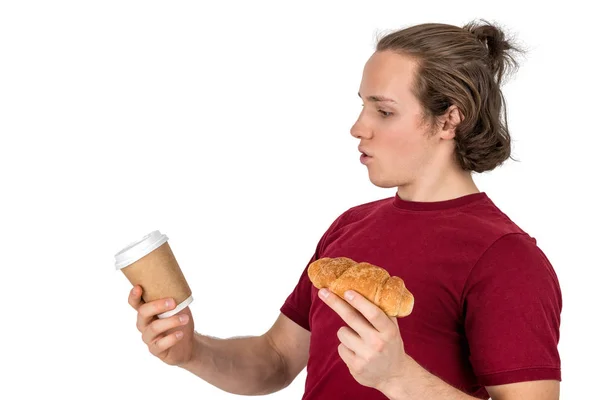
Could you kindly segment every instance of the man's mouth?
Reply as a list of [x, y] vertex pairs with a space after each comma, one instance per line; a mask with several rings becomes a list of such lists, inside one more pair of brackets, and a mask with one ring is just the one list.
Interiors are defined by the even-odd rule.
[[360, 160], [361, 163], [364, 164], [368, 163], [372, 158], [372, 156], [370, 156], [365, 153], [361, 153]]
[[369, 157], [372, 155], [368, 153], [361, 148], [359, 147], [358, 149], [362, 156], [363, 155]]

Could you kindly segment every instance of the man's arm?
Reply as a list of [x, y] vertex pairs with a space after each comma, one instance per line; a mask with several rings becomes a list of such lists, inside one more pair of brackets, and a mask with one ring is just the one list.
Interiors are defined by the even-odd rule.
[[[434, 399], [457, 400], [477, 400], [477, 398], [470, 396], [448, 384], [423, 368], [413, 358], [409, 357], [409, 363], [405, 374], [394, 381], [390, 381], [381, 391], [391, 400], [407, 400]], [[560, 383], [555, 380], [540, 380], [485, 387], [493, 400], [558, 400]]]
[[405, 372], [403, 375], [395, 380], [389, 381], [380, 391], [391, 400], [408, 400], [433, 399], [456, 400], [480, 400], [470, 396], [448, 384], [436, 376], [430, 373], [422, 367], [411, 357], [406, 354], [407, 362]]
[[310, 333], [286, 317], [281, 313], [273, 326], [263, 335], [256, 337], [239, 337], [227, 339], [222, 339], [205, 336], [195, 333], [193, 355], [190, 361], [181, 367], [196, 375], [210, 384], [230, 393], [242, 395], [266, 395], [280, 390], [288, 386], [307, 364]]
[[558, 400], [560, 393], [560, 382], [556, 380], [541, 380], [537, 381], [531, 381], [493, 386], [485, 386], [488, 392], [493, 400], [519, 400], [523, 399]]

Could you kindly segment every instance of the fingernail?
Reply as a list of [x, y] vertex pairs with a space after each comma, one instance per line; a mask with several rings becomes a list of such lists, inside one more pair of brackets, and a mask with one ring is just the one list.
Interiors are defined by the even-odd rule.
[[323, 288], [321, 289], [320, 289], [319, 293], [320, 297], [325, 298], [327, 298], [329, 295], [329, 293], [327, 289]]
[[174, 303], [170, 300], [166, 300], [165, 305], [168, 308], [172, 306], [173, 304]]
[[346, 291], [345, 293], [345, 297], [346, 299], [351, 301], [352, 299], [353, 301], [354, 296], [353, 292], [349, 291]]
[[179, 319], [181, 323], [186, 323], [188, 320], [188, 316], [186, 315], [181, 315], [180, 314]]

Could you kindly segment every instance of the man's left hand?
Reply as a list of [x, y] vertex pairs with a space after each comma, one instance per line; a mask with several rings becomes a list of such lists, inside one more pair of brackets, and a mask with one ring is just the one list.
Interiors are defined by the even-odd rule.
[[380, 308], [355, 291], [345, 291], [345, 301], [334, 293], [324, 288], [319, 291], [319, 297], [343, 319], [348, 325], [339, 329], [337, 335], [341, 343], [338, 347], [338, 353], [348, 367], [351, 374], [359, 384], [380, 390], [389, 382], [398, 378], [403, 370], [404, 365], [408, 363], [408, 357], [404, 350], [404, 344], [402, 340], [396, 318], [387, 316]]

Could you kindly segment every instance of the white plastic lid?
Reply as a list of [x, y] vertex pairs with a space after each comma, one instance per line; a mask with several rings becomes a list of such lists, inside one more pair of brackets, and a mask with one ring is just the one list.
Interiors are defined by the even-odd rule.
[[142, 239], [131, 243], [115, 255], [115, 266], [117, 271], [133, 263], [151, 252], [167, 242], [169, 238], [165, 235], [161, 234], [159, 230], [155, 230], [142, 238]]

